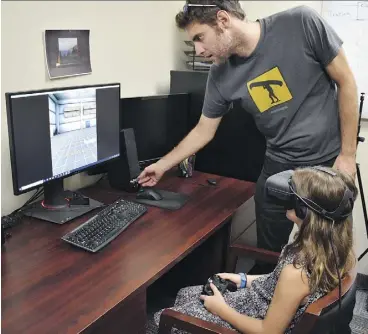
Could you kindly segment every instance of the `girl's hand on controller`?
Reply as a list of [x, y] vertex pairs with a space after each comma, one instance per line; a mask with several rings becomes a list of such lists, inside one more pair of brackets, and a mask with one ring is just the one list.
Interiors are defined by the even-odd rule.
[[221, 277], [223, 279], [227, 279], [233, 282], [237, 285], [237, 288], [240, 288], [241, 282], [241, 278], [239, 274], [231, 273], [218, 273], [217, 275]]
[[210, 283], [210, 286], [214, 294], [213, 296], [201, 295], [200, 298], [204, 303], [205, 308], [210, 312], [215, 315], [221, 316], [222, 315], [225, 308], [229, 307], [226, 303], [222, 295], [213, 283]]

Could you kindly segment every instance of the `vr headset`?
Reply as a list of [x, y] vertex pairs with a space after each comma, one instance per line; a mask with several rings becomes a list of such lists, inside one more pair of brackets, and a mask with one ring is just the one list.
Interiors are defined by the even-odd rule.
[[[343, 197], [337, 208], [333, 211], [328, 211], [310, 199], [301, 196], [296, 193], [295, 186], [292, 180], [294, 172], [293, 170], [287, 170], [271, 176], [266, 180], [265, 187], [268, 195], [273, 197], [287, 209], [295, 209], [296, 216], [303, 220], [306, 218], [308, 210], [309, 209], [324, 218], [336, 222], [343, 221], [350, 216], [353, 209], [354, 197], [353, 193], [347, 186]], [[330, 170], [319, 166], [313, 168], [335, 177], [337, 174]]]

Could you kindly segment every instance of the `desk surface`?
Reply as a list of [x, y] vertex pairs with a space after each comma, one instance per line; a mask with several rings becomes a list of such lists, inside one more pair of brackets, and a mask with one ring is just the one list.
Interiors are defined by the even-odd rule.
[[[183, 179], [167, 174], [156, 188], [188, 194], [190, 198], [184, 207], [176, 211], [168, 211], [153, 207], [148, 207], [148, 212], [136, 221], [118, 237], [99, 252], [94, 254], [79, 249], [61, 240], [61, 236], [84, 222], [97, 211], [88, 214], [80, 219], [62, 225], [58, 225], [31, 218], [27, 219], [19, 226], [12, 229], [13, 236], [8, 239], [2, 254], [2, 328], [5, 333], [41, 333], [70, 332], [77, 333], [86, 328], [127, 298], [141, 291], [166, 272], [202, 242], [223, 225], [239, 206], [253, 195], [255, 188], [253, 183], [196, 172], [191, 179]], [[105, 203], [111, 203], [118, 198], [133, 196], [112, 189], [101, 183], [85, 189], [85, 194]], [[206, 182], [207, 178], [217, 178], [217, 186], [209, 186]]]

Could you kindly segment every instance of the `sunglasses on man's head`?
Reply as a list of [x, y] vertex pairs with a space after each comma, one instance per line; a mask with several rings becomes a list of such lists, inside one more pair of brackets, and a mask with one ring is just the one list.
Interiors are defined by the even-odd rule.
[[183, 8], [183, 11], [185, 15], [188, 11], [190, 7], [203, 7], [201, 8], [206, 7], [217, 7], [221, 9], [220, 6], [213, 4], [185, 4]]

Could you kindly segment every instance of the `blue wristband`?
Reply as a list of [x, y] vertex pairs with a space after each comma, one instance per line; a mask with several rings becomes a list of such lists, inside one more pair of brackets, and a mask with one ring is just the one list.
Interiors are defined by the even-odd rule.
[[241, 280], [240, 288], [245, 288], [247, 283], [247, 279], [246, 274], [242, 273], [239, 273]]

